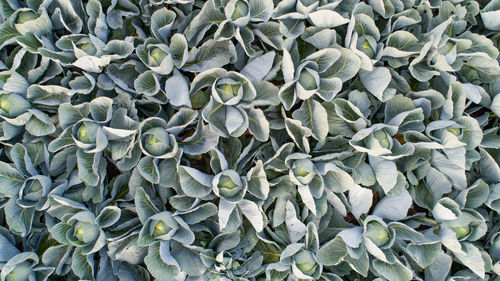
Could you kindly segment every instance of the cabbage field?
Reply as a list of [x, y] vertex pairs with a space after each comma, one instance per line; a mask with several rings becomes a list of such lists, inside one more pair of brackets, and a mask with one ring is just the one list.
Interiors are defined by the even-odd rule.
[[332, 281], [475, 281], [485, 280], [500, 281], [500, 0], [45, 0], [0, 0], [0, 281], [290, 281], [309, 280]]

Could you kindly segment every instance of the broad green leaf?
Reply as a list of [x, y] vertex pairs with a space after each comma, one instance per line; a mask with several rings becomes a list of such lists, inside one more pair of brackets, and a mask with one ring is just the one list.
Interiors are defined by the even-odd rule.
[[387, 0], [371, 0], [367, 2], [372, 6], [375, 11], [385, 18], [391, 17], [394, 13], [395, 12], [395, 8], [391, 1]]
[[141, 222], [145, 223], [147, 219], [157, 213], [159, 213], [159, 211], [155, 205], [152, 202], [149, 196], [142, 187], [140, 187], [136, 189], [134, 200], [134, 201], [136, 205], [136, 210], [138, 215]]
[[349, 19], [347, 19], [342, 16], [338, 13], [334, 11], [324, 9], [326, 10], [319, 10], [309, 14], [309, 18], [313, 24], [314, 25], [319, 27], [328, 28], [333, 28], [338, 26], [343, 25], [349, 22]]
[[70, 146], [75, 144], [74, 141], [71, 130], [73, 128], [66, 128], [56, 139], [49, 143], [48, 148], [49, 152], [56, 152], [63, 148]]
[[408, 244], [408, 250], [415, 256], [416, 260], [421, 267], [426, 268], [436, 260], [442, 252], [441, 248], [441, 244], [437, 241], [436, 242], [419, 244], [413, 243]]
[[308, 99], [303, 102], [301, 106], [298, 110], [294, 111], [292, 115], [294, 119], [301, 121], [302, 125], [310, 129], [314, 137], [318, 140], [322, 140], [328, 135], [327, 113], [323, 106], [318, 102], [312, 99]]
[[500, 30], [500, 23], [499, 19], [500, 13], [500, 1], [496, 0], [494, 0], [490, 2], [481, 10], [480, 14], [486, 28], [497, 31]]
[[165, 83], [165, 92], [168, 99], [170, 103], [174, 106], [180, 106], [184, 105], [191, 106], [191, 102], [189, 98], [189, 84], [185, 77], [178, 71], [174, 69], [174, 75], [167, 79]]
[[66, 128], [76, 123], [87, 116], [89, 113], [89, 107], [87, 104], [83, 104], [79, 106], [74, 106], [69, 103], [64, 103], [59, 106], [58, 110], [59, 120], [63, 128]]
[[19, 206], [14, 198], [10, 198], [4, 208], [5, 215], [6, 217], [6, 221], [10, 229], [14, 232], [19, 234], [24, 237], [30, 233], [32, 226], [34, 215], [34, 208], [23, 208]]
[[250, 7], [250, 11], [251, 21], [258, 21], [267, 22], [271, 16], [273, 9], [274, 6], [273, 1], [269, 0], [257, 0], [253, 1], [249, 1]]
[[80, 33], [83, 26], [83, 22], [76, 12], [71, 3], [71, 2], [63, 0], [59, 0], [55, 1], [56, 8], [57, 7], [55, 11], [54, 16], [59, 16], [59, 19], [65, 28], [72, 33], [76, 34]]
[[324, 182], [326, 188], [336, 193], [342, 193], [348, 190], [355, 185], [352, 177], [348, 173], [332, 164], [326, 164], [321, 172]]
[[6, 262], [11, 258], [21, 252], [14, 246], [13, 242], [7, 237], [3, 235], [0, 235], [0, 244], [3, 250], [0, 254], [0, 261], [5, 262]]
[[478, 81], [482, 82], [489, 83], [496, 81], [500, 76], [500, 67], [498, 61], [490, 59], [489, 57], [474, 55], [466, 60], [459, 73], [470, 82]]
[[261, 56], [257, 57], [252, 60], [241, 70], [241, 74], [242, 74], [252, 81], [258, 81], [263, 80], [266, 75], [268, 74], [272, 67], [275, 55], [275, 52], [271, 51]]
[[383, 190], [387, 193], [395, 186], [397, 182], [398, 176], [397, 168], [395, 162], [391, 160], [387, 160], [377, 157], [372, 156], [368, 156], [370, 165], [374, 173], [378, 183], [382, 186]]
[[201, 41], [206, 32], [212, 25], [221, 23], [225, 18], [225, 14], [219, 10], [216, 6], [215, 1], [211, 0], [205, 2], [200, 12], [190, 23], [185, 32], [188, 41], [194, 40], [197, 42]]
[[99, 179], [98, 171], [100, 158], [101, 157], [100, 153], [85, 153], [82, 149], [78, 148], [77, 152], [77, 156], [78, 170], [79, 175], [85, 183], [91, 186], [97, 186]]
[[151, 30], [155, 37], [165, 42], [169, 40], [170, 32], [176, 16], [175, 12], [170, 10], [164, 7], [155, 11], [151, 16]]
[[63, 103], [71, 101], [70, 100], [71, 95], [69, 89], [59, 86], [47, 86], [31, 85], [27, 90], [27, 96], [33, 103], [41, 105], [50, 106], [57, 106]]
[[215, 204], [211, 203], [206, 203], [188, 211], [181, 213], [180, 214], [184, 221], [188, 224], [195, 224], [200, 222], [208, 218], [217, 214], [217, 208]]
[[32, 109], [28, 110], [33, 114], [32, 118], [25, 124], [26, 131], [35, 136], [43, 136], [48, 135], [54, 133], [56, 129], [54, 125], [47, 114], [43, 112], [36, 109]]
[[249, 170], [247, 174], [248, 186], [248, 192], [257, 197], [265, 201], [269, 193], [270, 189], [269, 183], [266, 176], [262, 161], [260, 160], [256, 162], [254, 167]]
[[312, 134], [311, 130], [309, 128], [302, 126], [301, 121], [296, 120], [288, 118], [286, 118], [285, 121], [285, 127], [289, 136], [290, 136], [296, 145], [300, 148], [307, 153], [311, 150], [310, 149], [309, 143], [307, 137], [311, 136]]
[[201, 259], [199, 251], [196, 249], [191, 249], [178, 244], [176, 244], [172, 247], [172, 251], [171, 253], [173, 257], [178, 263], [182, 272], [189, 274], [193, 276], [198, 276], [204, 273], [205, 269]]
[[256, 203], [245, 199], [237, 203], [238, 207], [241, 211], [241, 212], [250, 222], [257, 232], [261, 232], [264, 228], [264, 222], [260, 211], [259, 208]]
[[480, 154], [480, 160], [479, 167], [482, 178], [488, 181], [495, 182], [499, 182], [500, 180], [500, 169], [499, 165], [487, 151], [481, 148], [479, 148]]
[[398, 262], [391, 264], [378, 260], [373, 260], [372, 264], [375, 270], [382, 276], [390, 281], [408, 281], [412, 280], [413, 276], [411, 270], [406, 267]]
[[93, 119], [94, 120], [98, 122], [106, 122], [110, 120], [112, 116], [113, 108], [112, 109], [113, 100], [107, 97], [99, 97], [94, 99], [90, 102], [89, 107], [90, 113]]
[[159, 81], [154, 72], [150, 70], [140, 74], [134, 82], [134, 87], [137, 92], [137, 93], [152, 96], [156, 94], [160, 89]]
[[251, 133], [254, 135], [255, 139], [261, 142], [266, 142], [268, 139], [270, 130], [269, 126], [269, 122], [266, 118], [263, 111], [258, 108], [250, 108], [247, 110], [248, 120], [248, 127]]
[[358, 185], [355, 185], [350, 188], [349, 193], [349, 202], [351, 206], [351, 211], [354, 216], [358, 218], [363, 214], [367, 213], [371, 207], [373, 199], [372, 192], [370, 189], [365, 188]]
[[366, 35], [374, 37], [374, 39], [379, 40], [380, 36], [380, 32], [372, 17], [371, 18], [368, 14], [360, 13], [355, 15], [354, 14], [354, 19], [351, 19], [351, 21], [355, 20], [354, 31], [356, 31], [357, 32], [359, 36], [364, 35]]
[[179, 144], [182, 148], [184, 152], [188, 154], [195, 155], [202, 154], [207, 152], [218, 144], [219, 140], [219, 136], [215, 133], [210, 130], [208, 125], [202, 124], [204, 123], [200, 121], [194, 134], [191, 136], [180, 141]]
[[213, 176], [203, 173], [196, 169], [190, 167], [184, 166], [179, 166], [178, 171], [181, 187], [185, 194], [191, 197], [203, 197], [207, 195], [211, 192], [212, 188], [212, 180]]
[[383, 51], [383, 55], [388, 57], [399, 58], [407, 57], [411, 55], [418, 54], [420, 50], [419, 48], [420, 44], [419, 43], [418, 38], [411, 33], [406, 31], [396, 31], [390, 34], [387, 40], [387, 45]]
[[425, 278], [432, 281], [445, 280], [450, 270], [452, 262], [452, 258], [442, 252], [441, 252], [431, 265], [425, 268]]
[[158, 159], [148, 156], [144, 156], [139, 162], [137, 167], [140, 173], [145, 179], [154, 184], [158, 184], [159, 182], [160, 174], [159, 176], [158, 164], [157, 166]]
[[298, 242], [302, 237], [304, 237], [307, 231], [306, 225], [297, 218], [296, 211], [294, 205], [289, 201], [286, 202], [285, 217], [285, 221], [286, 227], [292, 243]]
[[121, 209], [115, 206], [106, 206], [100, 213], [96, 218], [96, 223], [101, 227], [108, 227], [112, 225], [118, 221], [120, 217], [121, 213]]
[[343, 83], [350, 79], [354, 77], [358, 72], [360, 68], [361, 62], [360, 58], [355, 54], [351, 50], [343, 48], [338, 49], [341, 53], [340, 58], [327, 70], [322, 74], [322, 77], [335, 77], [339, 78]]
[[280, 104], [279, 96], [278, 95], [279, 91], [278, 87], [277, 87], [270, 82], [266, 81], [253, 81], [252, 83], [256, 91], [257, 95], [255, 99], [253, 99], [252, 104], [255, 106], [278, 105]]
[[412, 205], [413, 201], [411, 196], [406, 189], [401, 192], [401, 193], [395, 196], [390, 195], [386, 195], [382, 200], [378, 202], [372, 214], [384, 219], [388, 219], [392, 221], [401, 220], [406, 217], [408, 211]]
[[4, 162], [0, 162], [0, 192], [3, 196], [10, 197], [15, 197], [18, 195], [19, 191], [25, 180], [25, 177], [12, 166]]
[[92, 258], [91, 260], [92, 255], [86, 255], [82, 253], [82, 248], [76, 248], [74, 252], [73, 251], [71, 267], [74, 273], [78, 276], [83, 279], [93, 279], [94, 273], [94, 262]]
[[497, 94], [493, 99], [492, 104], [491, 102], [490, 108], [493, 112], [494, 113], [498, 116], [500, 116], [500, 95]]
[[385, 102], [392, 96], [386, 91], [388, 86], [391, 81], [391, 75], [388, 69], [383, 67], [378, 67], [380, 68], [376, 68], [372, 71], [361, 70], [359, 75], [361, 81], [363, 85], [367, 90], [381, 101]]
[[207, 41], [197, 49], [196, 48], [192, 49], [189, 53], [189, 57], [187, 61], [182, 68], [183, 70], [195, 72], [201, 72], [213, 68], [221, 67], [229, 63], [233, 58], [236, 54], [235, 45], [230, 41], [218, 41], [210, 40]]
[[447, 197], [442, 197], [437, 203], [432, 210], [433, 216], [436, 220], [440, 221], [453, 220], [460, 216], [461, 212], [457, 203], [451, 199]]
[[0, 30], [0, 46], [4, 47], [3, 46], [10, 43], [14, 41], [17, 36], [21, 35], [19, 32], [6, 21], [1, 25]]
[[485, 263], [482, 257], [480, 250], [470, 242], [465, 242], [463, 246], [464, 250], [463, 252], [454, 252], [455, 257], [464, 265], [481, 278], [484, 278], [485, 274]]
[[318, 261], [324, 265], [336, 265], [340, 263], [344, 258], [348, 254], [346, 246], [344, 242], [340, 237], [341, 236], [337, 236], [328, 242], [320, 248], [317, 254]]

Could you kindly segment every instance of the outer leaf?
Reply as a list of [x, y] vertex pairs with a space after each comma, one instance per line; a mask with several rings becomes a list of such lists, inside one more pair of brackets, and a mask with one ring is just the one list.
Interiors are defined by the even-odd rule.
[[347, 81], [353, 77], [357, 74], [359, 70], [361, 65], [361, 61], [359, 57], [349, 49], [341, 48], [339, 50], [342, 54], [340, 58], [325, 72], [323, 76], [330, 77], [337, 77], [343, 82]]
[[312, 99], [309, 99], [304, 101], [301, 107], [292, 114], [293, 118], [301, 121], [302, 125], [310, 129], [314, 137], [318, 140], [323, 140], [327, 136], [329, 128], [327, 122], [327, 113], [323, 106], [318, 102]]
[[211, 192], [212, 188], [212, 182], [213, 176], [203, 173], [196, 169], [190, 167], [184, 166], [179, 166], [178, 171], [181, 187], [185, 194], [192, 197], [203, 197], [207, 195]]
[[275, 52], [271, 51], [261, 56], [257, 57], [252, 60], [241, 70], [241, 74], [242, 74], [252, 81], [259, 81], [264, 79], [264, 77], [268, 74], [272, 67], [275, 55]]
[[452, 260], [450, 256], [445, 254], [441, 252], [431, 265], [425, 268], [425, 278], [432, 281], [444, 281], [446, 278], [451, 268]]
[[500, 19], [499, 21], [500, 13], [500, 1], [496, 0], [494, 0], [490, 2], [482, 9], [480, 14], [485, 26], [489, 29], [494, 30], [500, 30]]
[[150, 96], [154, 95], [159, 91], [160, 87], [158, 79], [153, 71], [149, 70], [139, 75], [139, 76], [134, 82], [134, 87], [136, 91], [140, 94], [150, 95]]
[[426, 268], [436, 260], [442, 252], [441, 248], [441, 244], [437, 241], [432, 243], [418, 244], [410, 243], [408, 246], [408, 250], [415, 256], [418, 263], [421, 267]]
[[257, 232], [261, 232], [264, 228], [264, 223], [261, 212], [260, 212], [259, 208], [256, 203], [249, 200], [243, 199], [243, 200], [237, 203], [237, 204], [240, 209], [242, 213], [250, 222]]
[[152, 183], [157, 184], [159, 183], [160, 176], [157, 163], [158, 161], [159, 160], [149, 156], [144, 156], [139, 162], [137, 167], [141, 175], [142, 176], [147, 180]]
[[34, 214], [34, 208], [23, 208], [16, 204], [16, 199], [10, 199], [7, 203], [4, 208], [7, 224], [9, 225], [10, 229], [24, 237], [30, 232], [32, 225]]
[[160, 211], [157, 208], [152, 202], [150, 198], [146, 193], [142, 187], [138, 187], [135, 194], [134, 201], [136, 206], [136, 210], [140, 220], [144, 223], [146, 222], [148, 218], [149, 218]]
[[104, 227], [108, 227], [112, 225], [118, 221], [120, 217], [121, 213], [121, 209], [115, 206], [106, 206], [96, 218], [96, 222], [99, 226]]
[[372, 191], [369, 189], [361, 187], [358, 185], [354, 185], [349, 192], [349, 201], [351, 205], [351, 210], [354, 216], [358, 218], [363, 214], [368, 212], [371, 207], [373, 198], [372, 197]]
[[191, 136], [183, 140], [179, 143], [182, 148], [184, 152], [189, 154], [194, 155], [202, 154], [207, 152], [218, 144], [219, 140], [219, 136], [210, 130], [208, 125], [204, 125], [201, 119], [194, 134]]
[[400, 220], [406, 217], [408, 211], [412, 205], [413, 201], [411, 196], [407, 190], [403, 190], [401, 193], [396, 196], [387, 196], [377, 203], [373, 212], [373, 214], [381, 218], [392, 220], [390, 221]]
[[93, 258], [92, 260], [93, 255], [86, 255], [82, 253], [82, 248], [77, 248], [73, 253], [71, 267], [74, 273], [82, 279], [93, 279], [94, 273], [94, 263]]
[[174, 70], [174, 75], [169, 78], [165, 83], [165, 92], [167, 97], [172, 105], [176, 106], [180, 106], [184, 105], [191, 106], [191, 102], [189, 98], [189, 84], [185, 77], [177, 70]]
[[290, 239], [292, 243], [298, 242], [301, 238], [305, 236], [307, 229], [305, 225], [297, 218], [295, 208], [293, 204], [289, 201], [287, 201], [286, 204], [286, 208], [285, 212], [286, 216], [286, 221], [285, 219], [287, 229], [290, 236]]
[[445, 198], [441, 198], [433, 209], [433, 215], [436, 220], [441, 221], [449, 220], [453, 220], [460, 216], [461, 212], [457, 203], [451, 199], [447, 197], [443, 197]]
[[258, 108], [248, 108], [247, 112], [249, 123], [249, 128], [250, 132], [254, 135], [255, 139], [261, 142], [265, 142], [268, 140], [270, 131], [269, 122], [266, 118], [263, 111]]
[[346, 245], [340, 236], [338, 236], [328, 242], [319, 249], [317, 256], [319, 262], [324, 265], [335, 265], [339, 264], [348, 253], [347, 250]]
[[100, 153], [91, 154], [89, 153], [85, 153], [80, 147], [77, 151], [77, 160], [79, 169], [78, 170], [79, 175], [87, 184], [91, 186], [97, 186], [99, 179], [98, 171], [99, 167]]
[[235, 45], [230, 41], [220, 41], [210, 40], [206, 42], [198, 49], [195, 48], [190, 51], [188, 60], [182, 69], [184, 70], [196, 72], [201, 72], [213, 68], [221, 67], [229, 63], [236, 54]]
[[312, 13], [309, 16], [310, 19], [315, 26], [326, 28], [332, 28], [345, 24], [349, 22], [349, 19], [347, 19], [343, 17], [338, 13], [334, 11], [324, 9], [326, 10], [319, 10]]
[[17, 196], [19, 191], [25, 180], [24, 176], [11, 166], [4, 162], [0, 162], [0, 192], [3, 196], [12, 197]]
[[465, 242], [463, 246], [465, 251], [461, 252], [454, 252], [455, 256], [459, 259], [462, 264], [466, 266], [478, 276], [483, 279], [485, 275], [485, 264], [483, 259], [481, 253], [478, 248], [469, 242]]
[[381, 101], [385, 101], [388, 99], [384, 92], [387, 88], [391, 80], [391, 75], [388, 69], [384, 67], [379, 67], [371, 71], [360, 70], [360, 79], [363, 85], [367, 90]]
[[393, 264], [386, 263], [382, 261], [378, 260], [374, 260], [372, 263], [375, 270], [385, 278], [391, 281], [411, 281], [413, 276], [411, 270], [401, 264], [401, 263], [397, 262]]
[[374, 171], [377, 181], [382, 187], [387, 194], [396, 184], [398, 176], [397, 169], [394, 161], [389, 160], [385, 160], [379, 157], [369, 156], [370, 165]]
[[144, 258], [144, 262], [146, 265], [150, 273], [157, 279], [163, 281], [173, 280], [180, 272], [180, 267], [176, 260], [171, 256], [168, 243], [164, 242], [160, 243], [156, 243], [149, 247], [148, 255]]

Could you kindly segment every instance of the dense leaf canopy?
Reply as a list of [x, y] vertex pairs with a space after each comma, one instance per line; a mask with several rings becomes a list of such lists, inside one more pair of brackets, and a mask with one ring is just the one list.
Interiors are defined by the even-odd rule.
[[0, 281], [193, 281], [364, 280], [391, 281], [500, 280], [500, 57], [500, 0], [38, 0], [0, 0]]

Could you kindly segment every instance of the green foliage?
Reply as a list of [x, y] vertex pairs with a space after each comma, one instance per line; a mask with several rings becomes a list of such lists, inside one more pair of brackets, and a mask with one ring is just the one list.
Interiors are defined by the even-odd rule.
[[0, 0], [0, 281], [90, 280], [139, 281], [387, 280], [391, 281], [500, 280], [500, 56], [500, 0], [89, 0]]

